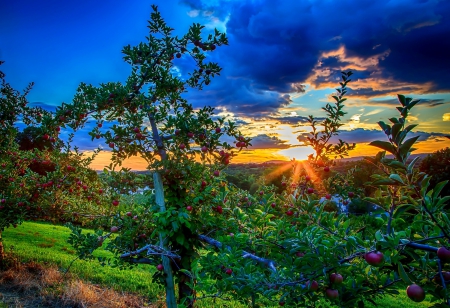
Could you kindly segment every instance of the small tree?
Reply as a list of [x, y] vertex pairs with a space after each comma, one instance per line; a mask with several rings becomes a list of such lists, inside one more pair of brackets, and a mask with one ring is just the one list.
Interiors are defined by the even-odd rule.
[[[182, 96], [189, 88], [200, 89], [209, 84], [214, 76], [222, 71], [216, 63], [208, 62], [204, 52], [212, 52], [219, 46], [227, 43], [226, 36], [216, 30], [205, 38], [201, 37], [204, 27], [198, 24], [192, 25], [183, 37], [173, 37], [173, 29], [164, 22], [156, 6], [152, 6], [148, 41], [133, 47], [127, 45], [123, 50], [125, 61], [131, 65], [131, 73], [125, 84], [111, 82], [96, 87], [82, 83], [79, 87], [72, 104], [66, 104], [58, 109], [54, 121], [48, 123], [49, 129], [61, 125], [76, 129], [83, 126], [89, 117], [96, 121], [96, 126], [90, 133], [93, 139], [103, 138], [112, 151], [112, 163], [107, 169], [109, 174], [118, 174], [113, 171], [128, 157], [139, 155], [145, 160], [151, 175], [143, 175], [145, 181], [155, 192], [154, 197], [137, 216], [135, 212], [130, 216], [118, 211], [110, 223], [112, 227], [106, 235], [99, 231], [96, 235], [84, 236], [75, 228], [71, 241], [86, 258], [93, 257], [91, 248], [97, 246], [97, 238], [103, 239], [113, 233], [120, 233], [107, 247], [120, 256], [122, 264], [146, 263], [159, 266], [154, 278], [165, 285], [167, 307], [175, 307], [176, 303], [173, 274], [178, 282], [179, 301], [187, 306], [193, 306], [192, 285], [195, 281], [188, 274], [201, 246], [197, 235], [211, 226], [212, 222], [205, 224], [204, 217], [223, 213], [221, 206], [209, 203], [221, 181], [219, 176], [221, 169], [229, 163], [233, 155], [232, 146], [221, 139], [225, 134], [236, 138], [236, 148], [248, 147], [250, 140], [240, 135], [233, 123], [220, 118], [213, 121], [213, 108], [207, 107], [196, 110]], [[188, 79], [184, 80], [171, 72], [179, 58], [189, 58], [195, 66]], [[110, 128], [103, 127], [104, 121], [112, 122]], [[127, 170], [121, 169], [121, 176], [127, 176]]]

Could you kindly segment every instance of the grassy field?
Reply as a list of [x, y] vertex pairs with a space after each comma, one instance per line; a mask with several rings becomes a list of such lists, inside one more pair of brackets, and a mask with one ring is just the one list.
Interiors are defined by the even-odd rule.
[[[11, 246], [14, 246], [13, 251], [24, 261], [35, 261], [39, 263], [43, 263], [56, 265], [62, 270], [66, 270], [69, 265], [76, 257], [71, 247], [66, 241], [70, 233], [69, 228], [47, 224], [27, 222], [15, 228], [11, 228], [4, 231], [3, 237], [5, 245], [5, 250], [8, 252]], [[155, 271], [154, 267], [143, 265], [130, 270], [123, 271], [101, 266], [96, 261], [90, 262], [76, 260], [70, 268], [71, 273], [86, 281], [105, 286], [111, 287], [117, 290], [137, 293], [146, 297], [152, 302], [164, 302], [164, 290], [159, 286], [151, 282], [151, 275]], [[427, 307], [432, 306], [430, 302], [415, 303], [407, 298], [404, 288], [397, 297], [388, 297], [376, 301], [379, 307], [389, 308], [422, 307]], [[198, 303], [198, 307], [246, 307], [236, 302], [219, 300], [215, 302], [208, 300], [203, 300]], [[110, 253], [99, 249], [98, 255], [106, 256]], [[374, 307], [370, 303], [366, 307]]]

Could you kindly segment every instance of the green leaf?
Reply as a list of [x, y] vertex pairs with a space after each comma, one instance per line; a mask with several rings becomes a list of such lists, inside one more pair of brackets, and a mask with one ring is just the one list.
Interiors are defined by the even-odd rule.
[[415, 136], [417, 137], [413, 137], [407, 140], [400, 146], [399, 150], [399, 154], [400, 154], [402, 158], [406, 158], [407, 153], [411, 151], [410, 150], [411, 148], [420, 136]]
[[375, 146], [384, 150], [388, 152], [393, 154], [395, 153], [395, 149], [393, 145], [392, 144], [388, 142], [382, 141], [377, 140], [370, 143], [369, 145], [374, 146]]
[[403, 266], [400, 261], [399, 263], [398, 261], [398, 272], [401, 278], [405, 283], [409, 285], [413, 283], [410, 279], [406, 272], [405, 271]]
[[433, 199], [437, 198], [440, 193], [444, 187], [448, 182], [448, 180], [444, 180], [446, 181], [443, 181], [437, 184], [433, 190]]
[[375, 233], [375, 237], [377, 241], [379, 241], [383, 239], [383, 235], [382, 235], [380, 230], [379, 230]]
[[402, 184], [404, 184], [403, 180], [401, 178], [398, 174], [392, 174], [388, 177], [391, 179]]
[[411, 163], [408, 165], [407, 170], [408, 173], [412, 173], [413, 167], [414, 169], [414, 166], [419, 159], [421, 157], [417, 156], [419, 157], [414, 158], [412, 162], [411, 160]]
[[393, 139], [394, 139], [395, 143], [398, 144], [397, 138], [400, 131], [403, 126], [402, 124], [398, 123], [397, 123], [393, 125], [392, 128], [391, 134]]
[[399, 182], [396, 181], [391, 179], [379, 179], [381, 180], [377, 180], [373, 182], [372, 181], [372, 185], [378, 186], [381, 185], [399, 185]]
[[398, 101], [403, 105], [401, 106], [405, 106], [406, 104], [406, 99], [404, 95], [397, 94], [399, 95], [397, 95]]

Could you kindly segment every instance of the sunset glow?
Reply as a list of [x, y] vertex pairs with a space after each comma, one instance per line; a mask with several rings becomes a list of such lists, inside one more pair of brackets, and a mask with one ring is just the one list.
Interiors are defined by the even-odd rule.
[[[205, 38], [216, 27], [228, 35], [229, 44], [207, 54], [207, 60], [217, 62], [223, 69], [202, 91], [188, 88], [182, 96], [197, 109], [207, 105], [215, 108], [216, 114], [234, 121], [245, 136], [252, 138], [252, 146], [239, 152], [231, 163], [256, 163], [274, 160], [304, 160], [313, 151], [298, 140], [299, 135], [309, 133], [308, 115], [313, 115], [320, 121], [325, 115], [322, 107], [333, 102], [332, 96], [339, 85], [341, 71], [352, 70], [354, 74], [349, 85], [340, 134], [332, 142], [340, 139], [358, 145], [349, 157], [375, 155], [379, 149], [367, 145], [373, 140], [386, 140], [377, 123], [398, 115], [396, 93], [420, 100], [408, 117], [408, 124], [418, 124], [411, 136], [420, 136], [415, 153], [430, 153], [449, 146], [450, 123], [449, 41], [441, 38], [450, 36], [450, 5], [445, 1], [393, 1], [351, 2], [356, 13], [343, 23], [335, 13], [341, 10], [340, 2], [302, 1], [221, 1], [154, 1], [163, 17], [178, 35], [184, 33], [193, 22], [205, 25]], [[110, 4], [106, 2], [56, 2], [42, 6], [38, 1], [6, 1], [0, 13], [3, 31], [0, 43], [0, 60], [5, 61], [1, 68], [14, 88], [23, 89], [30, 82], [36, 82], [28, 97], [31, 105], [53, 110], [64, 102], [71, 102], [81, 81], [96, 86], [108, 82], [125, 82], [131, 67], [123, 61], [121, 51], [125, 45], [136, 45], [146, 40], [150, 3], [138, 1]], [[108, 150], [104, 140], [92, 140], [88, 134], [97, 123], [91, 117], [85, 127], [77, 132], [74, 143], [80, 150], [89, 152], [100, 146]], [[183, 56], [173, 62], [172, 73], [185, 80], [195, 67], [191, 58]], [[98, 169], [109, 163], [111, 153], [106, 150], [97, 157], [91, 167]], [[137, 157], [127, 161], [124, 166], [143, 171], [147, 163]], [[62, 131], [61, 138], [66, 140], [70, 130]]]

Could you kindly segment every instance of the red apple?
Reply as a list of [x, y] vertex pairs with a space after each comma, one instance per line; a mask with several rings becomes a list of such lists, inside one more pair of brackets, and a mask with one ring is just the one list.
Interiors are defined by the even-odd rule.
[[112, 205], [117, 206], [119, 205], [119, 201], [117, 200], [113, 200], [112, 203]]
[[98, 239], [98, 247], [102, 246], [102, 245], [104, 241], [103, 237], [99, 236]]
[[110, 142], [109, 145], [110, 148], [114, 148], [114, 146], [115, 146], [113, 142]]
[[220, 133], [221, 132], [221, 128], [219, 127], [218, 126], [215, 130], [216, 133]]
[[328, 200], [331, 200], [332, 197], [331, 194], [328, 194], [324, 197]]
[[339, 296], [339, 294], [338, 290], [331, 289], [327, 289], [326, 292], [327, 299], [328, 298], [333, 300], [338, 298]]
[[192, 211], [193, 209], [193, 207], [189, 205], [190, 206], [188, 206], [185, 208], [189, 211]]
[[233, 269], [227, 269], [225, 273], [228, 275], [231, 275], [233, 271], [231, 270]]
[[216, 172], [215, 170], [213, 174], [216, 178], [217, 177], [221, 174], [220, 173], [217, 169]]
[[311, 282], [309, 281], [306, 282], [306, 287], [312, 291], [317, 291], [319, 287], [318, 282], [314, 280], [314, 281]]
[[127, 211], [126, 216], [131, 217], [132, 216], [132, 212], [128, 212]]
[[220, 214], [224, 213], [223, 212], [223, 208], [221, 206], [217, 206], [216, 209], [216, 211]]
[[194, 133], [190, 132], [188, 132], [187, 135], [189, 138], [193, 138], [194, 137]]
[[324, 168], [324, 172], [329, 172], [330, 170], [331, 169], [327, 166], [325, 167]]
[[342, 275], [335, 273], [334, 273], [330, 275], [330, 282], [336, 284], [341, 284], [343, 282], [343, 278]]
[[184, 150], [185, 148], [186, 147], [184, 143], [182, 143], [179, 145], [179, 149]]
[[48, 140], [50, 138], [48, 134], [44, 134], [43, 137], [44, 140]]
[[307, 192], [308, 194], [312, 194], [314, 191], [314, 189], [310, 187], [307, 189]]
[[424, 300], [425, 298], [425, 293], [423, 289], [419, 286], [415, 284], [411, 284], [413, 285], [408, 286], [406, 292], [407, 292], [407, 296], [412, 300], [416, 302], [420, 302]]
[[279, 302], [279, 306], [284, 306], [285, 304], [285, 302], [281, 301]]
[[384, 260], [384, 256], [382, 252], [377, 251], [375, 252], [370, 252], [365, 254], [364, 257], [364, 258], [368, 264], [374, 266], [378, 266], [382, 264]]
[[296, 252], [296, 256], [300, 258], [304, 256], [305, 254], [302, 252]]
[[437, 255], [442, 262], [446, 263], [450, 263], [450, 250], [449, 250], [444, 247], [440, 247], [437, 252]]
[[288, 210], [286, 213], [287, 216], [291, 216], [295, 213], [291, 210]]
[[310, 176], [306, 175], [308, 176], [305, 176], [305, 181], [310, 181], [311, 180]]
[[162, 264], [158, 264], [157, 266], [157, 270], [159, 271], [163, 271], [164, 269], [163, 265]]
[[275, 208], [276, 206], [275, 202], [274, 204], [273, 202], [271, 205], [272, 208]]
[[208, 151], [208, 147], [204, 146], [202, 146], [201, 151], [203, 152], [207, 152]]
[[116, 226], [112, 226], [114, 227], [111, 227], [110, 231], [113, 233], [114, 233], [118, 232], [119, 228]]
[[349, 198], [353, 198], [354, 196], [354, 192], [350, 192], [352, 191], [348, 192], [348, 196]]
[[[442, 281], [439, 273], [438, 273], [434, 276], [433, 281], [440, 285], [442, 285]], [[442, 275], [444, 279], [445, 282], [450, 281], [450, 272], [442, 272]]]

